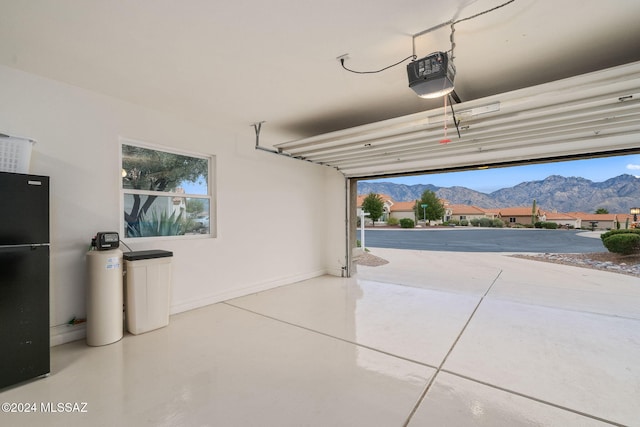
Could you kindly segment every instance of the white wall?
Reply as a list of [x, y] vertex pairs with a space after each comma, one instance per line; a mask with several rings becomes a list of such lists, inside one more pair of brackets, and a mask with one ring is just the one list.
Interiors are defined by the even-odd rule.
[[337, 260], [344, 260], [344, 178], [336, 170], [254, 150], [255, 135], [249, 125], [237, 130], [225, 130], [223, 125], [202, 128], [161, 113], [68, 85], [0, 66], [0, 132], [37, 139], [32, 156], [30, 173], [51, 176], [51, 324], [53, 328], [52, 343], [58, 343], [81, 336], [83, 332], [77, 328], [71, 331], [64, 324], [74, 317], [85, 318], [85, 289], [87, 285], [84, 259], [91, 237], [98, 231], [119, 230], [121, 221], [119, 183], [119, 137], [127, 138], [216, 156], [216, 172], [217, 238], [129, 244], [134, 250], [161, 249], [174, 251], [171, 309], [174, 313], [326, 273], [341, 274]]

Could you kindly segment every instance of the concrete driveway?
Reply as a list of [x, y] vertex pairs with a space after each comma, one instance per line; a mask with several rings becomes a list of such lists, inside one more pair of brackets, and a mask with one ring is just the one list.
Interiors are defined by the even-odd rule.
[[[370, 253], [390, 261], [385, 265], [374, 267], [358, 266], [357, 280], [363, 287], [377, 283], [421, 289], [426, 302], [418, 310], [435, 314], [422, 323], [414, 339], [414, 347], [424, 347], [416, 353], [433, 355], [429, 363], [437, 368], [412, 416], [409, 425], [496, 426], [529, 425], [640, 425], [640, 278], [582, 268], [520, 259], [497, 253], [441, 252], [372, 248]], [[419, 314], [409, 305], [403, 315], [410, 319]]]

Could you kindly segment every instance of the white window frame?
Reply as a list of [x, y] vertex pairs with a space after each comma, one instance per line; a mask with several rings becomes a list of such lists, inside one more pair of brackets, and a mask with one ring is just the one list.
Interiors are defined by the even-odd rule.
[[[176, 149], [156, 144], [148, 143], [121, 137], [118, 144], [119, 154], [119, 160], [118, 171], [122, 172], [122, 145], [128, 145], [168, 153], [204, 159], [208, 161], [207, 195], [170, 192], [160, 192], [143, 190], [125, 189], [122, 184], [122, 174], [118, 172], [118, 184], [120, 191], [120, 210], [119, 214], [120, 220], [120, 234], [121, 238], [125, 243], [154, 241], [165, 240], [179, 240], [192, 239], [215, 238], [217, 235], [217, 224], [215, 188], [215, 165], [216, 155], [199, 153]], [[125, 201], [125, 194], [153, 195], [164, 197], [197, 198], [209, 200], [209, 233], [201, 234], [190, 234], [174, 236], [126, 237], [126, 222], [124, 218]]]

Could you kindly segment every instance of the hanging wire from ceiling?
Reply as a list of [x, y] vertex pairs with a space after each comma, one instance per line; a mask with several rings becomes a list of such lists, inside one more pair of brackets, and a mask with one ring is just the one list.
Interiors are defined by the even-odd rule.
[[455, 111], [453, 107], [453, 101], [451, 93], [450, 92], [447, 96], [449, 100], [449, 104], [452, 114], [453, 121], [456, 127], [457, 134], [459, 139], [461, 138], [460, 130], [459, 125], [461, 120], [457, 119]]
[[483, 15], [494, 11], [514, 2], [516, 0], [510, 0], [506, 2], [487, 10], [478, 13], [468, 17], [459, 19], [451, 23], [455, 24], [469, 20], [470, 20]]
[[340, 61], [343, 68], [348, 71], [353, 73], [360, 74], [372, 74], [379, 73], [393, 67], [397, 66], [410, 59], [414, 60], [418, 57], [414, 54], [413, 54], [391, 65], [385, 67], [378, 70], [368, 71], [359, 71], [350, 69], [345, 66], [345, 59], [344, 57], [340, 58]]
[[[455, 31], [455, 25], [462, 22], [470, 20], [494, 11], [515, 2], [515, 0], [509, 0], [501, 4], [492, 8], [467, 17], [455, 20], [450, 20], [442, 23], [430, 28], [417, 33], [413, 34], [412, 39], [413, 54], [416, 55], [416, 49], [415, 42], [416, 38], [429, 33], [446, 26], [450, 26], [451, 32], [450, 40], [452, 44], [451, 52], [455, 46], [453, 39], [453, 34]], [[453, 54], [451, 54], [451, 59], [453, 59]]]
[[[510, 0], [495, 7], [465, 18], [463, 18], [456, 20], [450, 21], [450, 49], [448, 53], [450, 62], [453, 62], [455, 57], [454, 51], [456, 46], [455, 39], [455, 25], [458, 23], [470, 20], [496, 10], [516, 1], [514, 0]], [[456, 117], [450, 93], [446, 96], [444, 96], [444, 137], [438, 142], [441, 144], [446, 144], [452, 141], [448, 136], [447, 115], [447, 101], [449, 98], [452, 115], [454, 125], [455, 124], [459, 140], [461, 137], [459, 127], [459, 122]], [[414, 56], [416, 56], [415, 47], [415, 38], [419, 35], [414, 35], [412, 42]], [[418, 34], [420, 35], [427, 34], [423, 32]], [[441, 25], [444, 26], [448, 24], [446, 23]]]
[[[455, 25], [461, 22], [467, 21], [499, 9], [509, 4], [514, 2], [516, 0], [510, 0], [495, 7], [465, 18], [462, 18], [451, 22], [450, 27], [451, 31], [450, 35], [450, 39], [451, 47], [449, 55], [451, 62], [454, 58], [455, 40], [454, 42]], [[415, 35], [414, 38], [415, 41]], [[414, 45], [415, 48], [415, 42]]]
[[377, 70], [367, 71], [360, 71], [351, 69], [345, 66], [346, 55], [343, 55], [338, 58], [343, 69], [352, 73], [359, 74], [376, 74], [399, 65], [410, 59], [413, 60], [417, 59], [415, 42], [416, 38], [429, 33], [446, 26], [450, 26], [451, 30], [450, 41], [451, 41], [450, 58], [453, 62], [453, 55], [455, 44], [454, 39], [455, 25], [461, 22], [467, 21], [494, 11], [516, 1], [514, 0], [509, 0], [501, 4], [492, 8], [467, 17], [455, 20], [450, 20], [420, 32], [412, 35], [412, 55], [409, 56], [393, 64], [389, 65]]

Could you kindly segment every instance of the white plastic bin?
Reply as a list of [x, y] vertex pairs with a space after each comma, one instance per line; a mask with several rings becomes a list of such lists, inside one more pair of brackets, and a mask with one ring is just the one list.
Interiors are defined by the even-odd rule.
[[123, 255], [125, 263], [125, 314], [127, 330], [135, 335], [154, 330], [168, 325], [169, 320], [170, 291], [172, 270], [171, 265], [173, 253], [168, 251], [158, 250], [125, 252]]
[[0, 134], [0, 171], [7, 172], [28, 174], [30, 163], [32, 147], [35, 141], [27, 138], [13, 137], [2, 134]]
[[123, 336], [123, 289], [122, 266], [122, 251], [117, 249], [102, 251], [89, 251], [86, 257], [89, 281], [86, 297], [86, 336], [87, 344], [91, 346], [100, 346], [109, 344], [119, 341]]

